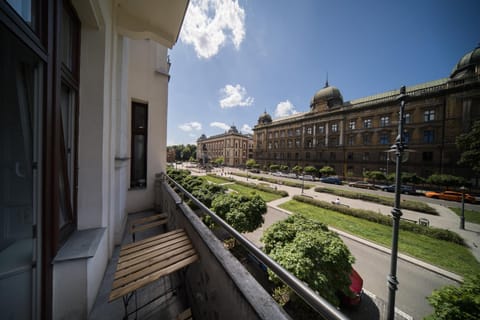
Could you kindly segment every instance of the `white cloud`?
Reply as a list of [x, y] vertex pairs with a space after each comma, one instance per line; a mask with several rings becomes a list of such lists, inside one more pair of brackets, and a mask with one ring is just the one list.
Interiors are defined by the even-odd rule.
[[220, 106], [223, 108], [229, 108], [239, 106], [249, 106], [253, 104], [255, 98], [247, 97], [247, 92], [245, 88], [238, 84], [234, 86], [232, 85], [227, 85], [221, 89], [222, 98], [220, 101]]
[[197, 131], [202, 129], [202, 127], [200, 123], [195, 121], [191, 122], [190, 122], [179, 125], [179, 128], [184, 131], [189, 132], [193, 130], [197, 130]]
[[210, 123], [211, 128], [212, 127], [216, 127], [224, 130], [229, 130], [230, 128], [230, 126], [224, 123], [220, 122], [214, 122]]
[[252, 134], [253, 132], [252, 128], [247, 124], [244, 124], [241, 129], [241, 131], [247, 133]]
[[182, 42], [193, 45], [198, 57], [207, 59], [217, 54], [219, 50], [225, 43], [229, 37], [237, 50], [245, 36], [245, 13], [243, 8], [239, 5], [238, 0], [191, 0], [187, 10], [180, 36]]
[[275, 117], [282, 117], [298, 113], [295, 108], [293, 104], [288, 100], [281, 102], [277, 105], [277, 106], [274, 113]]

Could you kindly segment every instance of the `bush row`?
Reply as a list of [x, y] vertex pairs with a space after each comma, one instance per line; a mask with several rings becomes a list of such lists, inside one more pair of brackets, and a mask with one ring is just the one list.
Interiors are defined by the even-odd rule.
[[[287, 180], [282, 180], [268, 177], [260, 176], [256, 176], [249, 174], [248, 173], [248, 178], [256, 179], [261, 181], [265, 181], [271, 183], [279, 184], [284, 185], [291, 187], [303, 188], [302, 187], [302, 182], [295, 182]], [[232, 173], [232, 175], [236, 175], [238, 176], [247, 178], [247, 174], [243, 173], [238, 173], [234, 172], [236, 173]], [[304, 183], [303, 186], [304, 189], [309, 189], [313, 187], [313, 185]]]
[[264, 185], [252, 183], [241, 181], [236, 180], [231, 178], [223, 177], [216, 175], [212, 175], [208, 174], [218, 179], [220, 179], [231, 182], [235, 182], [237, 184], [248, 187], [254, 189], [262, 191], [279, 195], [283, 197], [287, 197], [289, 193], [283, 190], [278, 190]]
[[[321, 187], [318, 187], [314, 189], [316, 192], [320, 192], [329, 193], [349, 198], [362, 200], [376, 203], [389, 206], [394, 206], [394, 199], [374, 195], [366, 193], [358, 192], [354, 192], [337, 189]], [[402, 210], [403, 209], [421, 212], [432, 215], [438, 215], [438, 212], [433, 208], [427, 204], [422, 202], [406, 200], [403, 200], [401, 203]]]
[[[384, 225], [392, 226], [392, 217], [384, 215], [369, 210], [357, 209], [336, 205], [331, 203], [302, 196], [295, 195], [292, 199], [305, 203], [326, 209], [339, 212], [343, 214], [363, 219]], [[400, 220], [400, 230], [409, 231], [424, 235], [432, 238], [447, 241], [461, 245], [465, 245], [463, 239], [457, 234], [448, 230], [431, 227], [425, 227], [411, 222]]]

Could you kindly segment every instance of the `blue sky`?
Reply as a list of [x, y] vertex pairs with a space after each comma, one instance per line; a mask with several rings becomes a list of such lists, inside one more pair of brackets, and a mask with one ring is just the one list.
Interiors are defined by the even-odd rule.
[[208, 136], [222, 133], [233, 124], [244, 133], [250, 132], [265, 109], [274, 118], [308, 110], [311, 97], [323, 87], [328, 73], [329, 84], [338, 88], [346, 101], [425, 82], [447, 77], [460, 58], [480, 44], [480, 0], [406, 0], [402, 1], [310, 0], [191, 0], [178, 41], [170, 53], [172, 64], [170, 71], [167, 145], [195, 143], [202, 132]]

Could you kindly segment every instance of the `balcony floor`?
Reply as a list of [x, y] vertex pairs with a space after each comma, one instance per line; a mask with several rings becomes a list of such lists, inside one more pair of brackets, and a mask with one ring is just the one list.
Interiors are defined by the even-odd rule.
[[[169, 276], [164, 277], [147, 286], [137, 290], [137, 302], [139, 307], [155, 298], [160, 297], [152, 303], [138, 311], [137, 318], [142, 319], [176, 319], [177, 315], [189, 307], [184, 292], [180, 271]], [[119, 255], [120, 246], [116, 246], [105, 272], [103, 280], [93, 308], [88, 318], [89, 320], [122, 319], [124, 315], [124, 309], [123, 302], [120, 298], [109, 303], [108, 300]], [[136, 241], [166, 232], [163, 226], [136, 234]], [[153, 211], [138, 213], [128, 215], [127, 227], [131, 219], [145, 217], [153, 214]], [[132, 242], [131, 236], [126, 229], [123, 237], [122, 246]], [[135, 310], [135, 300], [133, 296], [128, 306], [129, 312]], [[134, 319], [136, 314], [132, 313], [129, 318]]]

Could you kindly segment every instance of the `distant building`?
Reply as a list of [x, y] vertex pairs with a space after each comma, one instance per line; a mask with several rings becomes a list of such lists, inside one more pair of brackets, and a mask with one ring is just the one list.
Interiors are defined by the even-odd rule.
[[[262, 166], [273, 164], [282, 164], [290, 167], [311, 165], [320, 168], [326, 165], [333, 167], [338, 175], [361, 177], [364, 171], [378, 170], [388, 173], [394, 172], [394, 162], [388, 160], [388, 151], [395, 142], [398, 132], [399, 103], [397, 100], [399, 89], [345, 102], [339, 89], [327, 84], [312, 97], [309, 111], [273, 120], [269, 114], [265, 112], [260, 116], [254, 130], [254, 159]], [[449, 77], [417, 85], [406, 87], [406, 92], [409, 97], [405, 110], [405, 140], [411, 152], [408, 161], [403, 165], [404, 171], [427, 177], [433, 173], [453, 174], [467, 177], [471, 176], [471, 170], [457, 165], [459, 154], [455, 142], [457, 136], [469, 131], [474, 121], [480, 118], [480, 46], [460, 59]]]
[[205, 163], [212, 162], [216, 159], [222, 157], [224, 158], [224, 164], [227, 166], [231, 166], [235, 167], [244, 165], [247, 160], [253, 157], [253, 138], [251, 134], [243, 134], [238, 131], [236, 127], [233, 124], [229, 130], [222, 134], [212, 136], [207, 138], [204, 134], [197, 140], [197, 160], [201, 163]]
[[167, 148], [167, 161], [168, 163], [172, 163], [176, 161], [176, 152], [175, 148]]

